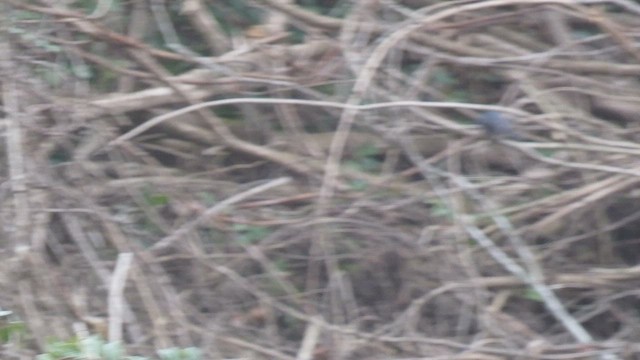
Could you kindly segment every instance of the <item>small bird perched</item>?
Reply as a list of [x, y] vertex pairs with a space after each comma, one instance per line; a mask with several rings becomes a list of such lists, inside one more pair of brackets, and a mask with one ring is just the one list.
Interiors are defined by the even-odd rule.
[[515, 131], [512, 125], [510, 119], [509, 119], [501, 113], [496, 111], [486, 111], [477, 118], [477, 123], [481, 125], [485, 129], [486, 133], [493, 137], [519, 141], [524, 139]]

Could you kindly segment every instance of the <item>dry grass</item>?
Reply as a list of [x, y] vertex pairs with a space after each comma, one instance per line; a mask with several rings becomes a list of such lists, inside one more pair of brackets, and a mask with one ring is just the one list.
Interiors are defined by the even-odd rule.
[[[183, 1], [180, 15], [174, 7], [147, 8], [144, 2], [99, 1], [95, 11], [49, 6], [43, 1], [0, 0], [4, 36], [0, 46], [3, 114], [2, 219], [3, 253], [0, 306], [16, 312], [29, 328], [27, 343], [7, 346], [2, 358], [28, 358], [43, 351], [47, 339], [94, 333], [126, 344], [130, 353], [149, 355], [157, 348], [197, 346], [210, 359], [640, 359], [638, 306], [640, 210], [639, 53], [640, 6], [630, 1], [350, 1], [330, 15], [320, 15], [290, 1], [264, 0], [248, 1], [245, 9], [261, 10], [258, 23], [238, 16], [228, 1], [210, 7], [198, 0]], [[527, 142], [488, 139], [472, 121], [480, 112], [491, 109], [508, 113]], [[316, 1], [327, 9], [339, 2]], [[233, 35], [221, 30], [233, 25]]]

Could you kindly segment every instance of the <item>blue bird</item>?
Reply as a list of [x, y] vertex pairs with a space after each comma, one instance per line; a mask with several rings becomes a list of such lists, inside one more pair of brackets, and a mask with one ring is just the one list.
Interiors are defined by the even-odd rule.
[[486, 133], [493, 137], [502, 138], [519, 141], [524, 139], [515, 131], [512, 125], [511, 120], [501, 113], [496, 111], [488, 111], [481, 114], [477, 119], [477, 123], [485, 129]]

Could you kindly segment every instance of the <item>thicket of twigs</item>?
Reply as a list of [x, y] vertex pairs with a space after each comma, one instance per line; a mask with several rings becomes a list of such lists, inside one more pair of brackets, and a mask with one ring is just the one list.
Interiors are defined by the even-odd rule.
[[[27, 358], [46, 351], [46, 341], [99, 334], [109, 341], [123, 341], [129, 353], [151, 356], [157, 348], [198, 347], [207, 359], [640, 359], [639, 267], [640, 253], [640, 117], [640, 6], [633, 1], [527, 0], [450, 1], [224, 0], [70, 2], [1, 0], [2, 126], [2, 247], [0, 307], [15, 313], [2, 321], [23, 321], [28, 331], [4, 344], [2, 359]], [[473, 120], [485, 110], [499, 110], [512, 120], [524, 142], [487, 137]]]

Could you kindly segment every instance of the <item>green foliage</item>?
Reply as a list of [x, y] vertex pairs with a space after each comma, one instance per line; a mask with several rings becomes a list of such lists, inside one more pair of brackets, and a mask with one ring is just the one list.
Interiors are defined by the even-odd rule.
[[[66, 360], [70, 359], [83, 360], [146, 360], [146, 357], [134, 356], [127, 356], [123, 346], [118, 342], [106, 342], [99, 336], [90, 336], [83, 339], [74, 338], [68, 341], [56, 341], [49, 343], [46, 349], [47, 353], [36, 356], [36, 360]], [[161, 360], [199, 360], [202, 358], [201, 351], [193, 347], [183, 349], [175, 348], [162, 349], [157, 351]]]
[[354, 154], [356, 159], [372, 158], [380, 154], [380, 150], [373, 144], [366, 144], [356, 149], [355, 154]]
[[178, 348], [172, 348], [160, 350], [157, 352], [162, 360], [200, 360], [202, 357], [201, 352], [199, 349], [191, 347], [191, 348], [180, 349]]
[[[11, 12], [11, 19], [17, 22], [23, 21], [42, 20], [44, 16], [42, 13], [24, 10], [16, 10]], [[10, 32], [13, 32], [13, 28], [10, 28]]]
[[350, 168], [360, 171], [365, 172], [374, 172], [380, 169], [381, 165], [381, 161], [377, 158], [380, 154], [380, 150], [373, 144], [366, 144], [356, 149], [351, 160], [346, 161], [345, 165]]
[[211, 228], [207, 228], [203, 227], [197, 230], [200, 237], [209, 245], [224, 246], [228, 244], [228, 235], [224, 232], [217, 229]]
[[10, 19], [14, 22], [7, 28], [9, 33], [18, 36], [24, 42], [35, 46], [47, 52], [53, 52], [58, 53], [62, 49], [57, 45], [52, 43], [47, 39], [39, 34], [38, 29], [24, 29], [26, 28], [16, 26], [20, 21], [28, 22], [32, 22], [40, 20], [43, 20], [43, 15], [39, 13], [22, 10], [11, 11]]
[[76, 359], [80, 358], [82, 355], [82, 351], [77, 345], [75, 341], [70, 342], [57, 342], [51, 343], [47, 345], [45, 354], [41, 354], [36, 357], [36, 360]]
[[455, 90], [450, 93], [449, 95], [451, 100], [454, 101], [465, 103], [471, 101], [471, 97], [469, 91], [465, 89], [458, 89], [460, 90]]
[[[25, 32], [20, 35], [26, 43], [28, 42], [41, 49], [47, 52], [56, 53], [60, 52], [61, 48], [57, 45], [52, 43], [46, 39], [39, 36], [39, 35], [29, 32]], [[16, 30], [18, 29], [13, 29]]]
[[262, 11], [255, 7], [250, 5], [250, 2], [244, 1], [232, 0], [228, 2], [230, 7], [238, 14], [242, 16], [249, 22], [254, 24], [259, 23], [262, 16]]
[[40, 75], [40, 76], [46, 83], [52, 87], [56, 87], [60, 86], [64, 83], [66, 76], [63, 70], [58, 66], [54, 66], [54, 68], [45, 68], [43, 67], [35, 69], [35, 72]]
[[[114, 88], [118, 81], [121, 75], [117, 72], [113, 71], [109, 68], [99, 67], [94, 65], [88, 68], [92, 86], [93, 84], [97, 89], [109, 91], [109, 90]], [[131, 66], [127, 60], [119, 59], [108, 59], [113, 66], [125, 69]]]
[[209, 4], [209, 9], [212, 13], [225, 32], [232, 34], [236, 33], [240, 33], [248, 26], [260, 24], [263, 12], [261, 9], [250, 5], [249, 1], [237, 0], [224, 0]]
[[290, 26], [288, 29], [290, 36], [291, 42], [295, 44], [299, 44], [304, 43], [304, 42], [306, 38], [306, 32], [305, 32], [299, 28], [294, 26]]
[[161, 226], [156, 222], [157, 214], [164, 206], [168, 205], [170, 201], [169, 197], [165, 194], [160, 193], [155, 190], [153, 186], [149, 186], [142, 189], [142, 195], [145, 207], [142, 210], [146, 216], [142, 219], [141, 224], [145, 231], [152, 233], [161, 233]]
[[242, 121], [243, 117], [242, 111], [239, 107], [230, 105], [226, 106], [217, 106], [211, 110], [219, 117], [223, 118], [227, 124], [231, 124], [236, 123]]
[[369, 183], [367, 181], [358, 179], [353, 179], [349, 184], [350, 189], [356, 191], [363, 191], [367, 189], [369, 185]]
[[333, 83], [324, 83], [317, 85], [313, 86], [313, 89], [321, 93], [329, 96], [333, 96], [336, 95], [336, 85]]
[[236, 234], [236, 237], [239, 242], [244, 245], [250, 245], [258, 242], [270, 234], [271, 230], [265, 227], [252, 225], [242, 224], [234, 224], [233, 229]]
[[57, 147], [56, 149], [52, 151], [49, 155], [49, 159], [48, 159], [51, 165], [57, 165], [65, 163], [71, 160], [71, 155], [68, 150], [62, 147]]
[[216, 195], [214, 194], [215, 193], [202, 191], [197, 193], [197, 196], [201, 203], [209, 207], [215, 205], [218, 201]]
[[9, 342], [12, 339], [24, 334], [26, 328], [24, 322], [20, 321], [11, 321], [6, 323], [5, 323], [0, 326], [0, 342], [5, 343]]
[[13, 313], [12, 311], [0, 310], [0, 343], [7, 343], [14, 339], [18, 338], [25, 333], [25, 326], [24, 322], [17, 320], [11, 320], [10, 318]]
[[275, 267], [280, 271], [284, 273], [286, 273], [290, 272], [290, 264], [287, 260], [283, 259], [276, 259], [274, 262]]
[[545, 157], [552, 157], [555, 153], [556, 151], [553, 149], [546, 149], [542, 148], [544, 149], [536, 149], [537, 152], [541, 155]]
[[431, 205], [431, 214], [436, 217], [450, 217], [452, 216], [452, 212], [450, 208], [445, 202], [441, 201], [434, 201]]
[[535, 290], [531, 288], [526, 288], [528, 289], [523, 290], [520, 296], [526, 299], [538, 302], [539, 302], [543, 301], [539, 293]]
[[119, 343], [106, 343], [98, 336], [92, 336], [82, 339], [75, 338], [68, 341], [56, 341], [49, 343], [46, 349], [46, 353], [38, 356], [36, 360], [89, 359], [111, 360], [128, 359], [124, 355], [124, 351], [122, 347]]
[[143, 196], [147, 205], [154, 207], [159, 207], [167, 205], [169, 202], [169, 198], [167, 195], [153, 192], [146, 189], [144, 190], [143, 191]]
[[96, 6], [97, 1], [95, 0], [79, 0], [74, 2], [74, 6], [86, 12], [87, 11], [92, 11]]
[[456, 80], [454, 76], [450, 72], [450, 71], [444, 68], [435, 68], [432, 73], [432, 80], [434, 85], [439, 87], [443, 87], [452, 86], [456, 84]]
[[350, 168], [365, 172], [373, 172], [380, 168], [380, 161], [372, 157], [362, 157], [362, 158], [351, 160], [346, 161], [345, 164]]
[[466, 102], [471, 101], [471, 96], [466, 85], [461, 83], [456, 73], [447, 68], [434, 68], [431, 79], [431, 83], [441, 91], [446, 94], [451, 101]]
[[352, 8], [352, 2], [347, 0], [341, 0], [343, 1], [339, 1], [332, 7], [330, 9], [327, 13], [328, 16], [340, 18], [345, 18], [350, 12]]
[[343, 271], [344, 273], [348, 274], [352, 274], [362, 269], [362, 265], [360, 263], [352, 261], [341, 261], [339, 264], [339, 269]]
[[352, 7], [352, 2], [347, 0], [338, 0], [334, 2], [325, 0], [300, 0], [299, 3], [301, 5], [307, 10], [321, 14], [339, 18], [344, 18], [348, 14]]

